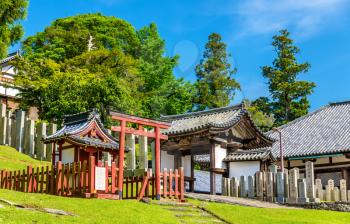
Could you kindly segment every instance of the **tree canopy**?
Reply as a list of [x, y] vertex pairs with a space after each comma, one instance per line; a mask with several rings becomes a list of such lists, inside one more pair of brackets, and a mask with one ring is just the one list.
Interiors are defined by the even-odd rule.
[[22, 26], [18, 22], [26, 17], [26, 13], [28, 4], [28, 0], [1, 0], [0, 3], [0, 59], [6, 56], [9, 46], [15, 43], [20, 40], [23, 35], [23, 30]]
[[262, 97], [252, 103], [264, 112], [273, 115], [276, 120], [276, 125], [284, 124], [308, 113], [308, 109], [310, 105], [307, 97], [312, 93], [315, 86], [315, 83], [307, 81], [298, 80], [298, 76], [302, 73], [306, 73], [310, 69], [310, 64], [306, 62], [302, 63], [298, 63], [296, 56], [300, 51], [298, 47], [295, 46], [293, 41], [290, 37], [290, 33], [286, 30], [281, 30], [278, 35], [274, 35], [272, 44], [277, 54], [277, 58], [273, 61], [272, 66], [266, 66], [262, 67], [262, 73], [264, 77], [268, 79], [268, 85], [271, 98]]
[[196, 67], [195, 70], [197, 77], [196, 88], [197, 86], [196, 105], [196, 110], [201, 110], [226, 106], [233, 100], [235, 91], [240, 89], [240, 85], [233, 77], [237, 70], [231, 68], [229, 61], [230, 54], [227, 52], [227, 48], [220, 35], [216, 33], [211, 33], [208, 38], [208, 41], [205, 46], [203, 57], [200, 62]]
[[17, 65], [19, 73], [14, 81], [23, 89], [21, 94], [23, 107], [30, 105], [38, 107], [40, 117], [45, 120], [62, 119], [64, 114], [80, 112], [95, 107], [99, 109], [104, 117], [108, 108], [112, 108], [121, 111], [147, 117], [157, 117], [161, 114], [171, 114], [187, 112], [192, 106], [193, 85], [175, 77], [172, 71], [177, 64], [178, 56], [172, 57], [165, 56], [165, 42], [159, 35], [155, 23], [138, 30], [125, 21], [114, 17], [104, 16], [100, 14], [86, 14], [56, 20], [42, 32], [30, 37], [23, 41], [24, 57], [18, 61]]

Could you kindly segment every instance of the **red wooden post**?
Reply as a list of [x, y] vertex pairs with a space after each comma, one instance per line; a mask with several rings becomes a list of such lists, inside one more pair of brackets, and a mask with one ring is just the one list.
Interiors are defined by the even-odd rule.
[[82, 180], [83, 186], [82, 184], [83, 189], [82, 187], [82, 192], [85, 193], [86, 191], [87, 182], [87, 178], [85, 177], [87, 177], [86, 172], [87, 162], [85, 159], [83, 162], [82, 171], [82, 175], [81, 173], [82, 177], [83, 181]]
[[150, 169], [148, 169], [146, 175], [143, 180], [141, 189], [140, 190], [139, 195], [137, 199], [139, 200], [143, 198], [148, 188], [147, 188], [150, 175], [151, 172]]
[[31, 166], [27, 166], [27, 192], [32, 192], [32, 168]]
[[173, 172], [171, 168], [169, 171], [169, 197], [172, 197], [173, 195]]
[[62, 163], [60, 160], [59, 163], [58, 161], [56, 167], [57, 169], [56, 174], [56, 178], [53, 177], [53, 179], [56, 179], [56, 195], [60, 195], [62, 190]]
[[26, 181], [25, 179], [26, 177], [26, 172], [24, 168], [22, 171], [21, 189], [21, 191], [24, 192], [26, 191], [25, 185]]
[[81, 179], [82, 181], [81, 170], [81, 163], [82, 162], [78, 161], [77, 166], [77, 181], [78, 193], [81, 193], [81, 186], [82, 182]]
[[175, 176], [174, 174], [175, 178], [175, 198], [178, 198], [178, 192], [179, 194], [178, 189], [178, 181], [179, 177], [178, 173], [178, 169], [175, 169]]
[[52, 155], [51, 153], [52, 157], [51, 160], [52, 158], [52, 165], [55, 165], [56, 159], [56, 151], [55, 150], [56, 146], [56, 142], [53, 142], [52, 145]]
[[10, 171], [9, 173], [9, 177], [8, 180], [9, 178], [8, 183], [8, 189], [11, 190], [12, 186], [12, 171]]
[[62, 147], [63, 143], [59, 143], [59, 161], [62, 161]]
[[105, 187], [105, 193], [108, 193], [109, 189], [109, 181], [108, 179], [109, 175], [108, 170], [109, 172], [108, 165], [108, 161], [105, 161], [105, 170], [106, 168], [105, 175], [105, 182], [106, 180]]
[[70, 164], [68, 164], [70, 163], [66, 164], [66, 170], [65, 168], [66, 176], [66, 183], [65, 181], [66, 189], [66, 195], [69, 195], [70, 193]]
[[72, 183], [72, 194], [75, 193], [76, 189], [76, 168], [77, 162], [73, 162], [71, 165], [71, 169]]
[[163, 192], [163, 197], [166, 198], [167, 196], [167, 175], [168, 177], [167, 173], [167, 169], [165, 168], [164, 167], [163, 176], [163, 190], [164, 194]]
[[119, 169], [118, 180], [118, 191], [119, 199], [122, 199], [123, 183], [124, 175], [123, 177], [124, 165], [124, 158], [125, 140], [125, 132], [126, 122], [125, 120], [121, 120], [121, 128], [119, 140], [119, 158], [118, 165]]
[[45, 175], [44, 167], [41, 167], [41, 171], [40, 186], [40, 193], [43, 193], [44, 189], [43, 190], [44, 186], [43, 188], [44, 185], [44, 181]]
[[62, 164], [62, 169], [60, 177], [61, 175], [61, 195], [65, 195], [65, 190], [66, 182], [65, 178], [66, 166], [65, 164]]
[[89, 183], [89, 193], [95, 193], [95, 158], [94, 156], [90, 156], [89, 159], [89, 165], [88, 172], [89, 170], [88, 174], [89, 173], [88, 177]]
[[[59, 171], [58, 170], [58, 162], [55, 169], [55, 165], [51, 165], [51, 169], [50, 182], [50, 193], [53, 194], [57, 194], [58, 191], [56, 187], [57, 187], [56, 184], [57, 183], [59, 178], [58, 179], [58, 175], [57, 177]], [[55, 175], [56, 173], [56, 177], [55, 179]]]
[[46, 166], [46, 170], [45, 173], [46, 177], [45, 184], [46, 182], [45, 186], [46, 185], [45, 191], [47, 194], [51, 191], [49, 191], [50, 183], [50, 175], [49, 166]]
[[116, 180], [116, 165], [114, 161], [111, 164], [111, 192], [113, 195], [116, 191], [116, 184], [115, 186]]
[[184, 181], [184, 168], [182, 167], [180, 167], [180, 201], [183, 202], [184, 200], [184, 192], [185, 188]]
[[155, 136], [156, 134], [155, 141], [155, 168], [156, 186], [156, 199], [159, 200], [160, 198], [160, 129], [157, 125], [157, 127], [155, 127]]
[[2, 169], [0, 172], [0, 188], [3, 188], [4, 179], [3, 181], [4, 176], [4, 172]]

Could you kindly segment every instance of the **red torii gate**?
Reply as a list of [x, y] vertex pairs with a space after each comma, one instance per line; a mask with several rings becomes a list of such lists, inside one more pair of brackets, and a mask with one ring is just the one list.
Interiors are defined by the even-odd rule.
[[[156, 197], [159, 201], [160, 197], [160, 140], [167, 140], [169, 136], [161, 134], [161, 129], [166, 129], [170, 127], [170, 123], [149, 119], [121, 113], [113, 111], [110, 111], [111, 118], [120, 122], [120, 126], [112, 126], [111, 129], [113, 131], [119, 132], [119, 167], [118, 184], [119, 188], [118, 192], [120, 200], [122, 197], [122, 191], [123, 181], [124, 177], [123, 174], [125, 139], [125, 134], [132, 134], [141, 136], [145, 136], [149, 138], [155, 138], [155, 166], [156, 188]], [[148, 132], [143, 130], [143, 125], [148, 126], [154, 128], [154, 132]], [[137, 129], [126, 127], [127, 122], [135, 124], [139, 127]]]

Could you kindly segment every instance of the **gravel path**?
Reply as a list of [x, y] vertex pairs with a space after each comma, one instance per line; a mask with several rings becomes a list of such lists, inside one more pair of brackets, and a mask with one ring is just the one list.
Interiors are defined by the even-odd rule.
[[226, 203], [238, 205], [255, 207], [262, 208], [275, 208], [294, 209], [301, 209], [299, 208], [286, 206], [278, 204], [250, 199], [242, 198], [232, 197], [217, 195], [202, 194], [194, 193], [185, 193], [185, 196], [189, 198], [196, 199], [204, 201], [209, 201], [222, 203]]

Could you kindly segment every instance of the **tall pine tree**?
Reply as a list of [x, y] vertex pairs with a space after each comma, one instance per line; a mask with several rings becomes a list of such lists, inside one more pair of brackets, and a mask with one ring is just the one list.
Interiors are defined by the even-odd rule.
[[208, 41], [205, 47], [205, 51], [200, 62], [196, 67], [195, 70], [197, 77], [196, 88], [197, 86], [197, 92], [195, 110], [201, 110], [220, 107], [227, 106], [233, 98], [235, 91], [240, 89], [240, 85], [233, 77], [237, 70], [231, 68], [229, 61], [230, 54], [227, 51], [227, 47], [218, 33], [213, 33], [208, 37]]
[[271, 104], [267, 107], [263, 105], [264, 109], [271, 108], [271, 112], [276, 120], [274, 125], [280, 125], [293, 120], [308, 113], [308, 109], [310, 105], [307, 96], [311, 94], [316, 83], [298, 80], [298, 75], [305, 73], [309, 70], [310, 64], [306, 62], [302, 63], [298, 63], [296, 56], [299, 52], [299, 48], [294, 45], [293, 41], [290, 37], [290, 33], [286, 30], [281, 30], [279, 34], [274, 36], [273, 39], [272, 45], [277, 53], [277, 57], [273, 62], [272, 66], [264, 66], [262, 69], [263, 76], [268, 79], [268, 85], [271, 96], [271, 102], [266, 101], [266, 99], [261, 100], [256, 104]]

